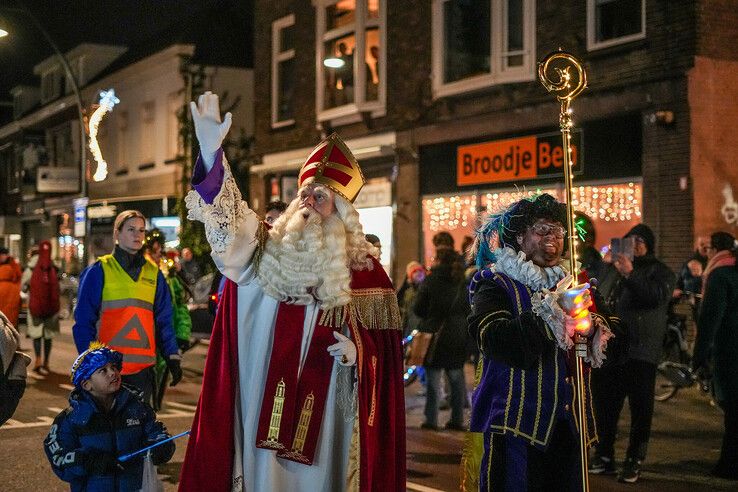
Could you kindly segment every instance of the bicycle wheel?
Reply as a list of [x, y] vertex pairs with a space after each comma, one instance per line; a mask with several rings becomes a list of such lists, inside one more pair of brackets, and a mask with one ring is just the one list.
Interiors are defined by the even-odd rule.
[[678, 391], [679, 387], [673, 383], [670, 377], [670, 372], [668, 362], [662, 362], [657, 368], [654, 395], [655, 401], [663, 402], [668, 400], [675, 396]]
[[654, 397], [655, 400], [661, 402], [671, 399], [679, 390], [680, 386], [675, 383], [676, 376], [674, 365], [682, 362], [682, 354], [678, 340], [667, 332], [662, 358], [662, 362], [657, 367]]

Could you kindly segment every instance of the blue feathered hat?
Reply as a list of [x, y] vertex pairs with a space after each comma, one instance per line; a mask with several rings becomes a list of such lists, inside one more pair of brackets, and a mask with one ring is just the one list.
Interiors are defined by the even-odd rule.
[[477, 267], [481, 269], [496, 261], [491, 244], [495, 240], [500, 248], [509, 247], [516, 251], [520, 250], [517, 239], [518, 234], [522, 234], [539, 219], [546, 219], [563, 224], [567, 224], [566, 211], [566, 205], [557, 201], [551, 194], [544, 193], [521, 199], [513, 203], [505, 209], [489, 216], [487, 222], [477, 229], [474, 248]]
[[80, 354], [72, 365], [71, 373], [70, 377], [73, 384], [79, 387], [85, 381], [91, 377], [93, 373], [108, 363], [112, 363], [120, 371], [122, 366], [123, 355], [119, 352], [112, 349], [103, 343], [98, 341], [93, 341], [87, 350]]

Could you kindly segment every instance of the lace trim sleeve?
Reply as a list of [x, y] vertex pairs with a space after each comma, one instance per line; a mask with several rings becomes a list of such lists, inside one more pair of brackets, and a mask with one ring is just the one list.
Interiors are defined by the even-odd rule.
[[188, 210], [187, 219], [196, 220], [204, 223], [206, 236], [214, 254], [224, 254], [229, 245], [234, 241], [239, 227], [248, 215], [254, 213], [242, 199], [240, 192], [232, 175], [229, 164], [223, 157], [224, 175], [220, 191], [211, 204], [207, 204], [197, 192], [192, 190], [186, 195], [185, 202]]
[[601, 316], [595, 313], [592, 313], [592, 319], [595, 329], [594, 335], [592, 337], [589, 344], [588, 351], [585, 361], [589, 362], [592, 367], [596, 368], [601, 367], [606, 357], [605, 351], [607, 346], [608, 340], [614, 336], [605, 319]]
[[553, 335], [559, 348], [566, 350], [570, 349], [573, 345], [571, 338], [566, 333], [564, 313], [557, 301], [558, 295], [545, 289], [541, 292], [536, 292], [531, 299], [533, 312], [544, 320], [550, 331]]

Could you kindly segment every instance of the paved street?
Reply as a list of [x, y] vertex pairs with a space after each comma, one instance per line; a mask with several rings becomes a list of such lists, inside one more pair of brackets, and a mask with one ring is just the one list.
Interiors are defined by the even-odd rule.
[[[657, 403], [649, 458], [645, 466], [642, 481], [635, 485], [618, 484], [613, 477], [591, 477], [591, 490], [623, 490], [689, 492], [738, 489], [735, 483], [709, 478], [707, 473], [718, 455], [721, 435], [721, 415], [702, 394], [696, 390], [682, 392], [669, 402]], [[64, 483], [54, 476], [43, 453], [41, 444], [55, 415], [65, 406], [69, 389], [68, 370], [75, 356], [70, 334], [71, 322], [62, 323], [62, 333], [55, 341], [51, 362], [52, 374], [43, 378], [34, 375], [13, 419], [0, 428], [0, 449], [9, 450], [0, 471], [0, 491], [42, 490], [48, 492], [68, 490]], [[463, 445], [463, 433], [420, 430], [424, 398], [418, 395], [420, 387], [417, 383], [406, 389], [408, 472], [408, 490], [425, 492], [458, 490], [459, 466]], [[185, 379], [178, 387], [169, 389], [165, 408], [159, 415], [173, 435], [189, 428], [198, 396], [202, 370], [207, 346], [199, 345], [188, 353], [185, 359]], [[177, 451], [172, 461], [158, 469], [167, 490], [175, 491], [187, 438], [178, 441]], [[617, 452], [622, 453], [627, 443], [621, 432]], [[443, 424], [449, 419], [448, 411], [443, 411], [438, 421]], [[23, 347], [30, 350], [31, 340], [24, 339]]]
[[[697, 492], [738, 490], [738, 483], [708, 477], [709, 470], [719, 455], [722, 432], [722, 414], [709, 404], [709, 400], [696, 389], [681, 392], [669, 402], [656, 402], [653, 430], [648, 459], [644, 467], [641, 480], [635, 485], [618, 483], [615, 476], [590, 476], [590, 489], [594, 491], [646, 491]], [[463, 434], [456, 432], [435, 432], [418, 429], [422, 421], [424, 398], [417, 396], [419, 388], [417, 384], [406, 391], [406, 398], [408, 434], [408, 480], [413, 482], [445, 491], [458, 490], [459, 476], [459, 465], [463, 448]], [[621, 424], [629, 418], [626, 407], [621, 423], [616, 450], [618, 460], [622, 459], [627, 443], [627, 429]], [[439, 415], [439, 423], [445, 423], [451, 414], [447, 411]]]

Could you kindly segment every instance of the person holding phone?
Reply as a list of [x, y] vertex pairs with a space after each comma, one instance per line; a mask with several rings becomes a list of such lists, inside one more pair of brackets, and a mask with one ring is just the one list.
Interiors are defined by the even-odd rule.
[[612, 252], [610, 273], [616, 274], [616, 281], [610, 296], [610, 303], [628, 335], [628, 354], [618, 363], [592, 371], [592, 392], [600, 439], [594, 458], [590, 463], [590, 472], [597, 474], [615, 474], [614, 447], [619, 417], [627, 395], [631, 416], [630, 440], [623, 466], [618, 477], [620, 482], [633, 483], [639, 480], [641, 465], [646, 456], [653, 414], [656, 367], [662, 356], [662, 345], [666, 327], [668, 306], [675, 283], [675, 276], [667, 266], [655, 257], [655, 237], [651, 229], [646, 224], [638, 224], [625, 235], [624, 239], [633, 238], [632, 259], [626, 254], [626, 248], [620, 248]]

